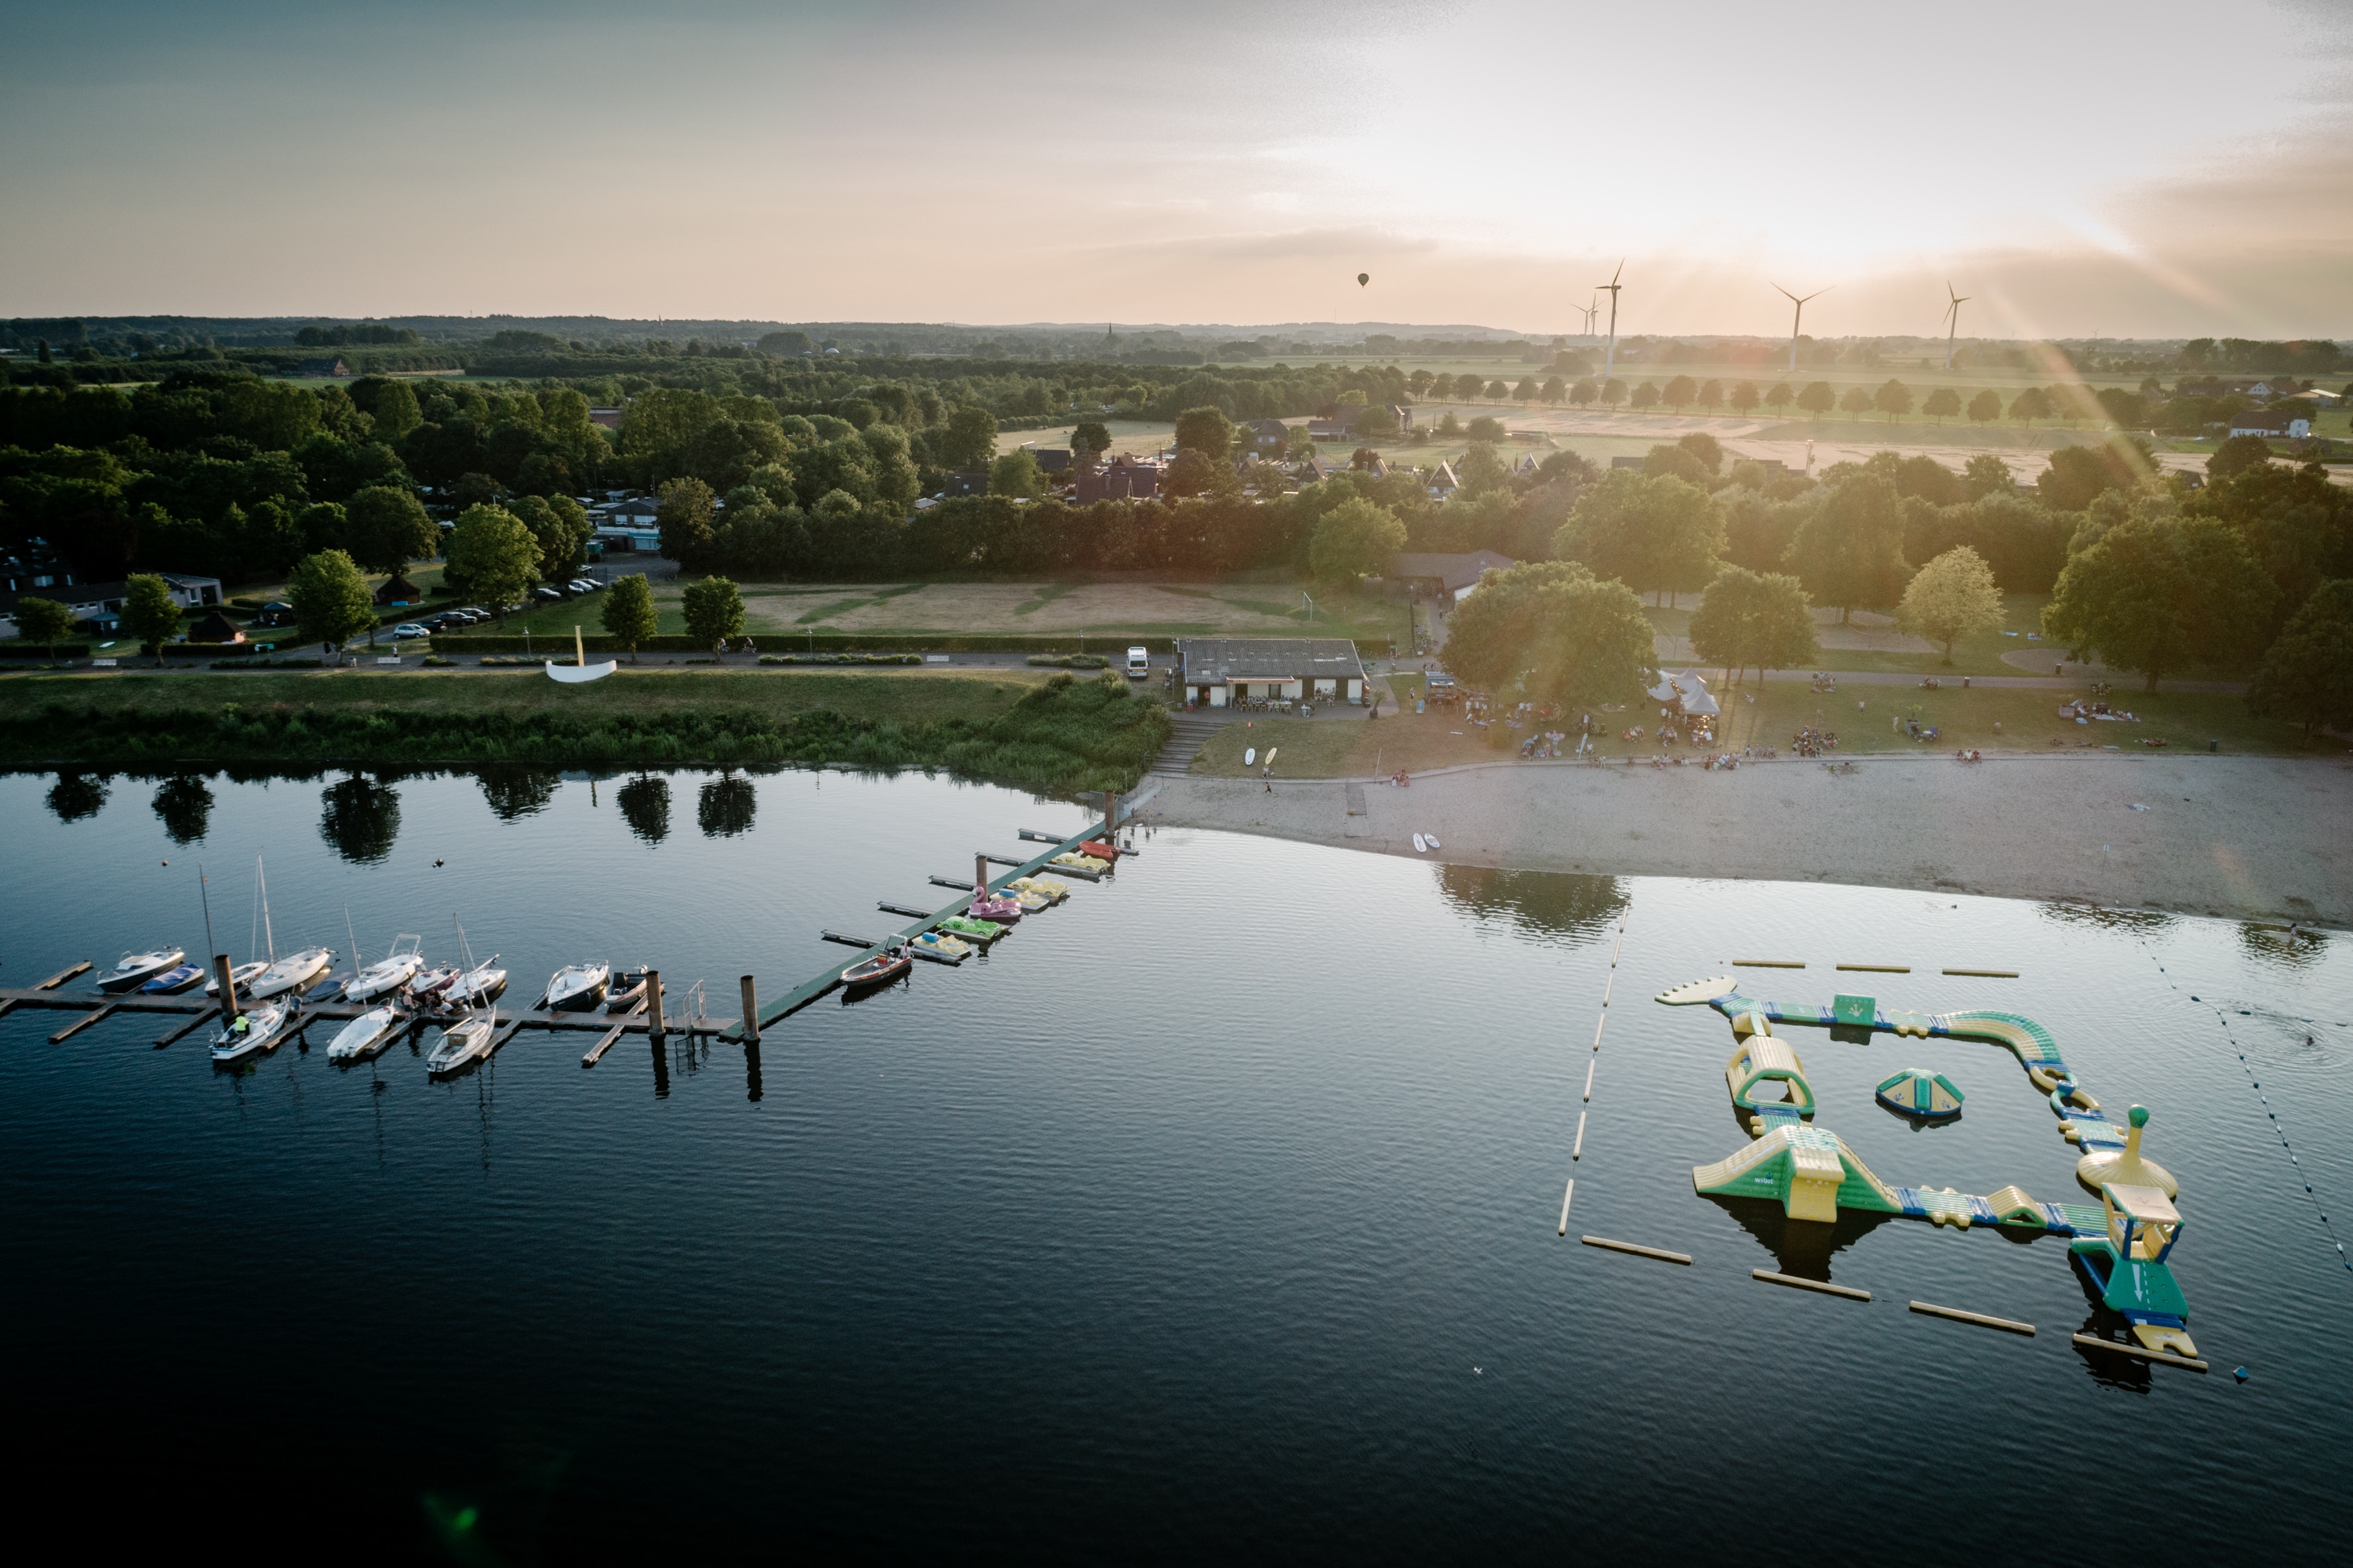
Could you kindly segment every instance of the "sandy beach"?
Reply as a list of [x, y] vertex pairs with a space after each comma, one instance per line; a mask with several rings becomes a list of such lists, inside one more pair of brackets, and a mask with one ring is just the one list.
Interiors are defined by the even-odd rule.
[[2353, 927], [2353, 765], [2337, 758], [2008, 757], [1966, 766], [1945, 758], [1862, 759], [1846, 775], [1802, 760], [1748, 765], [1735, 771], [1511, 763], [1419, 776], [1409, 789], [1361, 780], [1276, 781], [1271, 794], [1257, 780], [1166, 779], [1141, 808], [1151, 820], [1413, 856], [1413, 833], [1436, 833], [1443, 860], [1503, 868], [1852, 884]]

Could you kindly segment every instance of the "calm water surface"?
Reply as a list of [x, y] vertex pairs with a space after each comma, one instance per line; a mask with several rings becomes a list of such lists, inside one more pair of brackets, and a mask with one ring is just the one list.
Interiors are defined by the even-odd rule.
[[[582, 1037], [524, 1032], [480, 1073], [437, 1084], [407, 1046], [351, 1071], [290, 1046], [247, 1073], [216, 1072], [195, 1038], [157, 1052], [157, 1020], [117, 1017], [51, 1047], [64, 1014], [22, 1010], [0, 1022], [0, 1181], [9, 1241], [19, 1494], [190, 1544], [516, 1561], [833, 1546], [1018, 1549], [1030, 1555], [1551, 1556], [1630, 1548], [1745, 1559], [2078, 1560], [2087, 1547], [2147, 1563], [2334, 1560], [2343, 1552], [2353, 1282], [2336, 1248], [2353, 1221], [2353, 959], [2341, 938], [2299, 945], [2228, 924], [1822, 886], [1499, 874], [1175, 829], [977, 961], [848, 1007], [828, 998], [772, 1031], [755, 1066], [740, 1047], [626, 1040], [585, 1073]], [[1014, 853], [1016, 828], [1075, 829], [1076, 808], [946, 781], [827, 775], [262, 780], [0, 778], [8, 852], [0, 980], [168, 940], [201, 950], [200, 858], [220, 945], [244, 957], [262, 853], [278, 948], [424, 933], [429, 954], [500, 953], [523, 1001], [558, 965], [595, 957], [709, 980], [726, 1015], [742, 971], [774, 993], [849, 956], [817, 930], [881, 931], [877, 898], [934, 906], [976, 849]], [[2189, 1225], [2175, 1259], [2211, 1377], [2084, 1357], [2067, 1337], [2094, 1321], [2062, 1243], [1897, 1221], [1818, 1227], [1694, 1195], [1688, 1171], [1746, 1141], [1725, 1100], [1724, 1020], [1648, 998], [1742, 956], [1807, 959], [1806, 971], [1746, 971], [1751, 995], [1821, 1002], [1845, 980], [1905, 1008], [2007, 1007], [2048, 1023], [2094, 1094], [2154, 1109], [2147, 1150], [2180, 1178]], [[2005, 1052], [1947, 1042], [1849, 1045], [1795, 1032], [1830, 1127], [1889, 1181], [2084, 1202], [2052, 1118]], [[1910, 1065], [1947, 1071], [1969, 1096], [1958, 1124], [1921, 1130], [1875, 1106], [1872, 1085]], [[1915, 1298], [2036, 1322], [2029, 1340], [1909, 1315]], [[1759, 1266], [1870, 1288], [1868, 1305], [1756, 1284]], [[1580, 1231], [1692, 1253], [1687, 1270], [1578, 1246]], [[1589, 1108], [1580, 1099], [1606, 988], [1612, 1001]], [[1836, 961], [1911, 963], [1912, 975], [1836, 976]], [[2012, 981], [1939, 977], [1945, 965], [2023, 969]], [[1570, 1240], [1554, 1234], [1573, 1170]]]

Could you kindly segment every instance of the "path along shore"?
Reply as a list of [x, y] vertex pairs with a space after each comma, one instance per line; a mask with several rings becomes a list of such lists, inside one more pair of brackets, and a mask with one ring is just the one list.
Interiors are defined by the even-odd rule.
[[1149, 820], [1413, 856], [1413, 833], [1436, 833], [1445, 861], [1509, 869], [1852, 884], [2306, 923], [2353, 930], [2353, 765], [2342, 758], [2006, 756], [1967, 766], [1947, 758], [1857, 758], [1852, 773], [1831, 774], [1815, 761], [1777, 760], [1732, 770], [1508, 762], [1418, 776], [1409, 789], [1374, 780], [1273, 781], [1166, 777], [1144, 809]]

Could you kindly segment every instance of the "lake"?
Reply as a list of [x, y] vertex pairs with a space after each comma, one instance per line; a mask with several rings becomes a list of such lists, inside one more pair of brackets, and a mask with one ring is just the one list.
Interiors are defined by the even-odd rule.
[[[1159, 829], [1112, 878], [1025, 922], [987, 957], [847, 1005], [832, 996], [771, 1027], [762, 1048], [628, 1036], [584, 1072], [585, 1035], [524, 1031], [478, 1073], [436, 1083], [409, 1044], [352, 1069], [325, 1061], [325, 1031], [244, 1071], [216, 1070], [195, 1035], [159, 1052], [153, 1016], [117, 1016], [50, 1046], [69, 1014], [24, 1009], [0, 1020], [0, 1181], [9, 1219], [20, 1495], [206, 1545], [504, 1563], [825, 1547], [1100, 1556], [1556, 1557], [1582, 1548], [1782, 1560], [2311, 1560], [2341, 1531], [2353, 1282], [2337, 1248], [2352, 1221], [2353, 948], [2220, 922], [1837, 886], [1507, 874], [1184, 829]], [[277, 949], [422, 934], [428, 955], [500, 954], [522, 1005], [561, 964], [661, 967], [677, 1012], [698, 977], [723, 1018], [746, 971], [770, 997], [853, 955], [818, 930], [886, 931], [877, 899], [937, 908], [976, 850], [1015, 854], [1018, 828], [1076, 832], [1078, 807], [919, 775], [343, 775], [297, 778], [0, 777], [12, 874], [0, 923], [0, 980], [21, 987], [73, 961], [167, 942], [205, 948], [199, 862], [219, 950], [248, 956], [261, 855]], [[1920, 1010], [2000, 1007], [2042, 1022], [2103, 1102], [2151, 1107], [2147, 1152], [2179, 1177], [2186, 1229], [2172, 1259], [2211, 1376], [2078, 1351], [2069, 1335], [2102, 1324], [2057, 1238], [1846, 1218], [1831, 1228], [1694, 1194], [1689, 1171], [1746, 1143], [1725, 1093], [1725, 1021], [1649, 999], [1740, 957], [1804, 960], [1805, 970], [1739, 970], [1752, 997], [1826, 1003], [1841, 989]], [[2088, 1203], [2051, 1112], [2009, 1054], [1985, 1044], [1793, 1032], [1820, 1113], [1886, 1181]], [[1880, 1078], [1915, 1065], [1947, 1073], [1969, 1097], [1957, 1123], [1920, 1127], [1873, 1102]], [[1910, 1314], [1914, 1298], [2036, 1323], [2031, 1340]], [[1870, 1289], [1868, 1304], [1757, 1283], [1762, 1267]], [[1688, 1268], [1578, 1245], [1581, 1233], [1689, 1253]], [[1912, 965], [1911, 974], [1838, 974], [1840, 961]], [[2016, 980], [1940, 976], [1942, 967], [2017, 969]]]

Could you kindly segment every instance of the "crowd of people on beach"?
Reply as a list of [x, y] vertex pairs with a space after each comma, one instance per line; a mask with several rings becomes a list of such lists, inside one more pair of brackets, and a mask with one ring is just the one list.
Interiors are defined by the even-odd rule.
[[1800, 758], [1814, 758], [1837, 749], [1838, 738], [1834, 731], [1809, 726], [1799, 730], [1793, 739], [1793, 749]]

